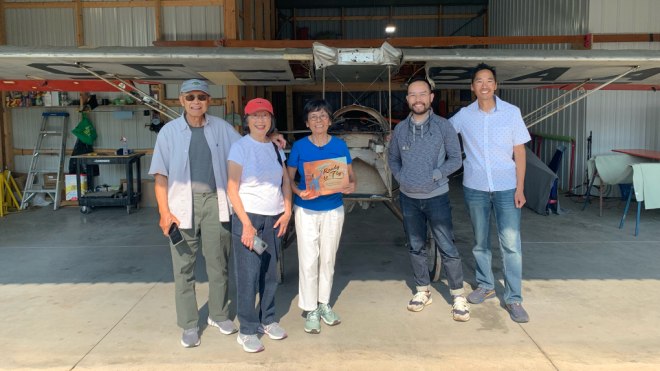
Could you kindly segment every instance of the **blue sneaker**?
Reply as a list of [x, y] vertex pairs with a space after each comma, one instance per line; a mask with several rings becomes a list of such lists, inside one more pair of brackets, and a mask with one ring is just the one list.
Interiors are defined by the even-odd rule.
[[525, 311], [520, 303], [513, 303], [511, 304], [506, 304], [507, 310], [510, 314], [511, 319], [515, 322], [520, 323], [524, 323], [529, 322], [529, 317], [526, 311]]
[[487, 299], [491, 299], [496, 297], [496, 294], [494, 290], [488, 290], [484, 288], [480, 287], [474, 291], [467, 296], [467, 302], [474, 304], [479, 304], [483, 303]]

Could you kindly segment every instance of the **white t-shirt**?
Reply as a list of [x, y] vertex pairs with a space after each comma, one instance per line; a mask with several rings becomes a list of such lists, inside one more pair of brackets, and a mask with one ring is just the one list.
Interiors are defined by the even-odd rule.
[[[242, 166], [242, 173], [239, 186], [239, 195], [246, 212], [261, 215], [277, 215], [284, 212], [285, 208], [284, 200], [281, 186], [282, 186], [283, 167], [279, 162], [272, 142], [264, 143], [258, 142], [248, 135], [233, 143], [229, 152], [228, 160], [236, 163]], [[286, 160], [284, 152], [279, 150], [282, 161]]]

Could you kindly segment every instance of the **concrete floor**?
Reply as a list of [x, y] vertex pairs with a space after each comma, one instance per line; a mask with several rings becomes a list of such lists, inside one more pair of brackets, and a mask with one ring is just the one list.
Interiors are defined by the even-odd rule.
[[[72, 207], [55, 212], [48, 208], [9, 215], [0, 221], [0, 370], [214, 370], [293, 369], [415, 369], [600, 370], [658, 370], [660, 366], [660, 209], [642, 213], [640, 236], [635, 237], [632, 212], [623, 231], [617, 228], [622, 211], [615, 206], [599, 217], [595, 203], [584, 212], [566, 199], [562, 206], [574, 209], [573, 215], [543, 217], [523, 208], [522, 231], [524, 266], [523, 297], [532, 321], [521, 325], [512, 322], [503, 307], [500, 252], [493, 253], [499, 299], [472, 306], [472, 319], [466, 323], [453, 322], [446, 281], [433, 284], [435, 302], [419, 314], [405, 310], [414, 286], [402, 226], [382, 204], [368, 210], [357, 209], [347, 216], [339, 252], [331, 305], [342, 318], [342, 324], [333, 328], [323, 325], [320, 336], [303, 333], [304, 316], [297, 306], [298, 279], [296, 245], [284, 251], [285, 283], [279, 287], [276, 299], [278, 320], [290, 336], [281, 342], [264, 338], [265, 352], [247, 355], [236, 342], [235, 335], [226, 336], [202, 323], [202, 345], [196, 349], [183, 349], [179, 343], [181, 331], [176, 325], [171, 260], [166, 238], [160, 234], [157, 209], [143, 209], [127, 217], [125, 209], [101, 209], [85, 216]], [[472, 232], [456, 179], [450, 187], [456, 238], [463, 260], [467, 291], [475, 288]], [[206, 318], [208, 287], [203, 263], [197, 267], [200, 318]], [[230, 297], [235, 297], [232, 267]], [[231, 303], [231, 317], [235, 317], [236, 305]]]

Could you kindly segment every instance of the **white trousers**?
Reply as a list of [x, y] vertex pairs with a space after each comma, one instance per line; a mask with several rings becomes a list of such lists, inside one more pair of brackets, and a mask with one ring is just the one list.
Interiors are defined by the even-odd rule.
[[329, 304], [333, 281], [335, 261], [344, 221], [344, 209], [343, 205], [335, 209], [327, 211], [315, 211], [296, 206], [294, 210], [299, 263], [299, 307], [307, 312], [317, 309], [319, 303]]

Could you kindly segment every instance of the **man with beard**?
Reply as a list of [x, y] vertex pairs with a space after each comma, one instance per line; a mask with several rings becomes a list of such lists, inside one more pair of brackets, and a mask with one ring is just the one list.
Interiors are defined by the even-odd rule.
[[469, 312], [469, 305], [464, 297], [463, 278], [461, 259], [454, 243], [451, 209], [448, 194], [448, 176], [461, 167], [461, 150], [457, 134], [449, 121], [433, 113], [430, 107], [434, 97], [429, 83], [424, 79], [414, 79], [409, 83], [407, 98], [411, 114], [397, 125], [393, 132], [390, 145], [388, 162], [394, 176], [400, 184], [400, 203], [403, 214], [404, 224], [410, 246], [409, 250], [417, 292], [408, 304], [408, 310], [418, 312], [431, 303], [430, 282], [426, 253], [427, 221], [442, 258], [442, 263], [447, 276], [450, 292], [454, 296], [453, 317], [455, 321], [468, 321], [470, 317]]

